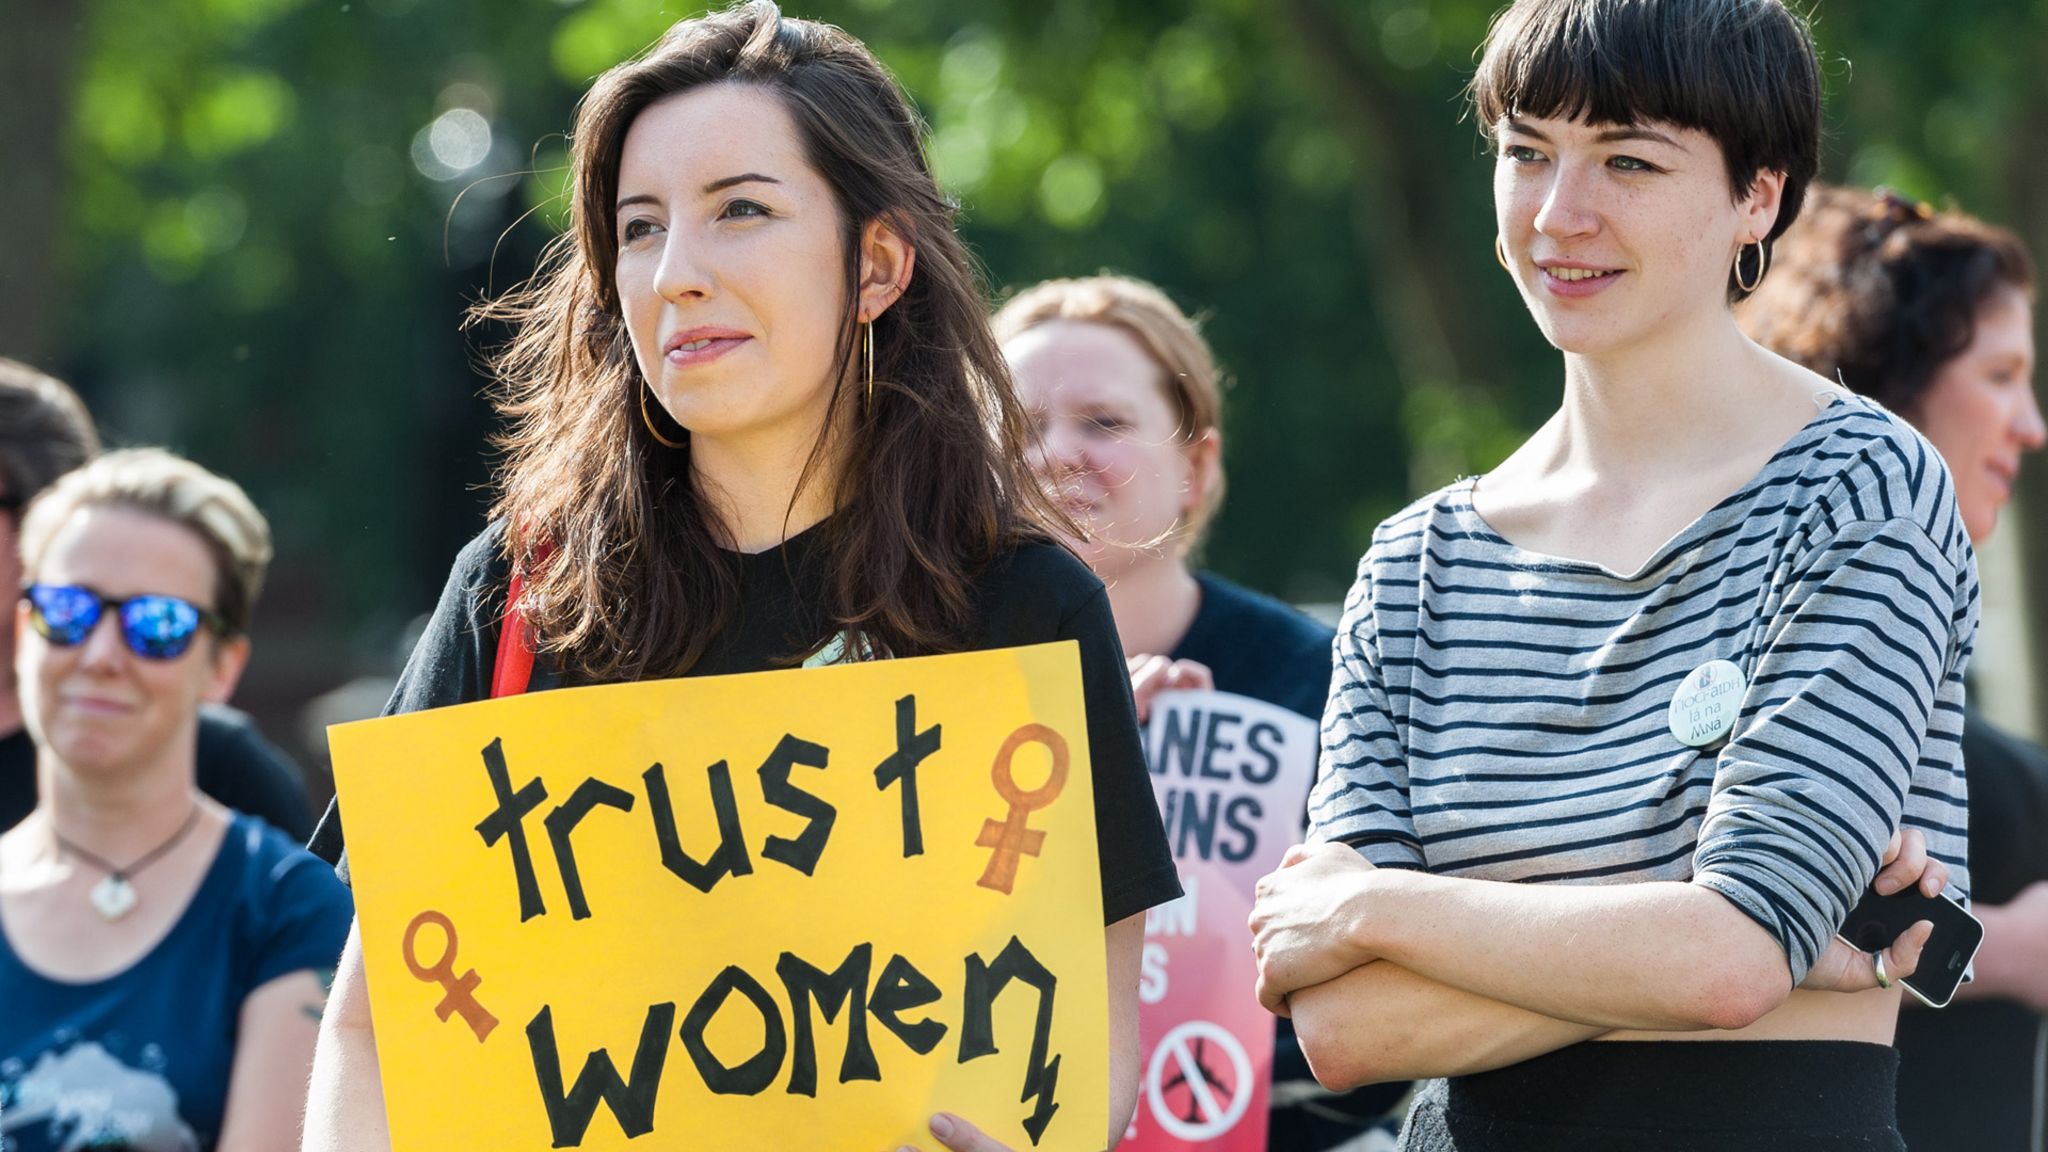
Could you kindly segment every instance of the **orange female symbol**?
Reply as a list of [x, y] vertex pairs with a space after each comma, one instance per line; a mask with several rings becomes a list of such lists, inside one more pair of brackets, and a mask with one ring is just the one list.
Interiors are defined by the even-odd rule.
[[[435, 1009], [438, 1018], [445, 1022], [452, 1014], [460, 1013], [479, 1041], [484, 1041], [499, 1021], [475, 999], [474, 990], [482, 981], [474, 968], [457, 978], [453, 970], [457, 949], [457, 935], [451, 920], [442, 912], [427, 910], [416, 915], [409, 924], [403, 937], [402, 948], [408, 968], [420, 981], [439, 984], [446, 993]], [[442, 957], [432, 966], [423, 965], [417, 955], [416, 938], [422, 924], [433, 924], [441, 930], [446, 938]]]
[[[1029, 813], [1049, 806], [1065, 787], [1069, 765], [1068, 743], [1058, 732], [1042, 724], [1031, 723], [1018, 728], [1004, 741], [992, 765], [991, 778], [998, 793], [1009, 805], [1008, 815], [1002, 820], [986, 819], [975, 845], [993, 849], [990, 860], [977, 885], [1008, 894], [1012, 892], [1020, 854], [1039, 856], [1047, 833], [1027, 827]], [[1017, 751], [1026, 743], [1044, 744], [1051, 753], [1052, 763], [1046, 783], [1030, 791], [1021, 790], [1014, 779], [1013, 760]]]

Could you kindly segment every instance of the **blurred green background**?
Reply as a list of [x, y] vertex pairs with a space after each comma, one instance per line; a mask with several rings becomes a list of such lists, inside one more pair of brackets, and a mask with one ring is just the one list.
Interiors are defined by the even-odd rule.
[[[0, 14], [0, 349], [76, 382], [115, 443], [166, 443], [243, 482], [274, 521], [279, 552], [241, 702], [317, 764], [296, 720], [307, 700], [357, 676], [389, 674], [409, 621], [430, 607], [455, 548], [481, 525], [492, 418], [475, 365], [478, 336], [457, 330], [466, 304], [520, 280], [561, 216], [565, 128], [587, 81], [700, 7], [654, 0], [5, 0]], [[1375, 522], [1420, 492], [1492, 464], [1555, 406], [1561, 370], [1493, 260], [1488, 158], [1458, 99], [1494, 0], [792, 0], [787, 11], [845, 25], [893, 67], [931, 121], [933, 157], [995, 286], [1112, 268], [1150, 278], [1197, 312], [1235, 381], [1226, 404], [1230, 498], [1207, 551], [1211, 567], [1297, 602], [1338, 599]], [[2019, 229], [2048, 254], [2048, 0], [1972, 0], [1964, 5], [1827, 0], [1813, 8], [1830, 88], [1826, 175], [1959, 204]], [[2036, 463], [2005, 526], [2000, 644], [2043, 652], [2048, 619], [2029, 632], [2016, 605], [2022, 585], [2048, 576], [2048, 531], [2025, 542], [2026, 508], [2048, 509], [2048, 468]], [[2048, 697], [2000, 674], [2006, 716], [2027, 728]]]

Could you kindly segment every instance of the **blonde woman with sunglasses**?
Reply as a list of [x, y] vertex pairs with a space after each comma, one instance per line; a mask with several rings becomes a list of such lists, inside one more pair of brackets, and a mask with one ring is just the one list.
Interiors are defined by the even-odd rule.
[[294, 1146], [325, 988], [349, 927], [351, 899], [329, 869], [271, 826], [205, 798], [195, 782], [199, 706], [228, 699], [247, 663], [249, 618], [270, 554], [268, 526], [238, 486], [168, 452], [137, 450], [109, 454], [59, 480], [28, 507], [19, 532], [24, 589], [15, 610], [16, 671], [25, 722], [38, 750], [39, 805], [0, 841], [0, 1095], [0, 1146], [19, 1152], [89, 1147], [234, 1152]]

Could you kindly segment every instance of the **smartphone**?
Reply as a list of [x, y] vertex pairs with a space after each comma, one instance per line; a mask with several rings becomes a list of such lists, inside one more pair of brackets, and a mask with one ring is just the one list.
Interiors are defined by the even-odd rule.
[[1886, 948], [1914, 924], [1925, 919], [1935, 926], [1914, 973], [1898, 983], [1928, 1007], [1941, 1008], [1950, 1002], [1983, 939], [1983, 925], [1957, 902], [1945, 896], [1927, 897], [1916, 888], [1885, 897], [1868, 888], [1837, 935], [1859, 951], [1876, 952]]

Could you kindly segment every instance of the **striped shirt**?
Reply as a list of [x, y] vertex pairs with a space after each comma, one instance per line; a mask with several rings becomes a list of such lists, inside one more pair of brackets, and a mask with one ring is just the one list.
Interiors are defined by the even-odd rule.
[[[1528, 552], [1500, 537], [1475, 513], [1469, 478], [1418, 502], [1377, 528], [1337, 629], [1335, 677], [1323, 727], [1322, 767], [1311, 800], [1312, 840], [1348, 842], [1375, 864], [1469, 877], [1536, 883], [1694, 882], [1715, 889], [1783, 944], [1796, 985], [1874, 878], [1885, 843], [1901, 823], [1919, 828], [1952, 875], [1951, 896], [1967, 896], [1965, 789], [1960, 753], [1964, 675], [1978, 616], [1975, 564], [1946, 469], [1931, 445], [1896, 417], [1863, 399], [1843, 398], [1824, 410], [1744, 486], [1671, 539], [1635, 575]], [[1732, 733], [1719, 747], [1690, 748], [1673, 735], [1667, 715], [1676, 688], [1695, 668], [1713, 659], [1731, 660], [1746, 677]]]

